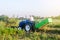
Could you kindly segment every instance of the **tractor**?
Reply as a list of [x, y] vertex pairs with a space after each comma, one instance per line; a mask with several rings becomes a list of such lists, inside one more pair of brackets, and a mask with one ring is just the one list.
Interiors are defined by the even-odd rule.
[[43, 19], [44, 20], [37, 22], [39, 23], [28, 20], [21, 21], [19, 24], [19, 28], [25, 30], [27, 32], [33, 31], [33, 32], [38, 29], [39, 29], [45, 25], [47, 25], [47, 24], [52, 22], [52, 18], [47, 18]]

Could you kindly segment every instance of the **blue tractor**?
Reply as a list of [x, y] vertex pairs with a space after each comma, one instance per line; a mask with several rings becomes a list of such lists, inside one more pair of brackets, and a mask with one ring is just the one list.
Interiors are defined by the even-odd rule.
[[19, 28], [20, 28], [26, 31], [27, 32], [33, 31], [34, 33], [35, 30], [34, 25], [35, 27], [35, 22], [28, 20], [23, 20], [25, 21], [21, 21], [19, 24]]

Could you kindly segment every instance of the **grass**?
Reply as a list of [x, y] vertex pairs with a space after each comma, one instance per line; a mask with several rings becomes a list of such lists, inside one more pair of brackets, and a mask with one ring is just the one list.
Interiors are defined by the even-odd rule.
[[[60, 34], [57, 33], [60, 32], [60, 30], [58, 31], [57, 29], [53, 30], [52, 28], [60, 28], [60, 22], [55, 23], [57, 22], [53, 22], [53, 25], [49, 24], [48, 26], [44, 26], [44, 31], [36, 32], [32, 33], [34, 32], [32, 32], [28, 34], [23, 30], [17, 30], [19, 29], [15, 28], [14, 29], [9, 27], [5, 27], [5, 23], [4, 22], [0, 22], [0, 40], [60, 40]], [[48, 29], [52, 31], [45, 30]], [[47, 31], [49, 32], [46, 32]]]
[[52, 34], [44, 32], [33, 32], [35, 33], [31, 32], [32, 33], [28, 34], [23, 30], [19, 30], [16, 28], [12, 29], [14, 28], [3, 28], [5, 29], [0, 29], [0, 40], [56, 40], [60, 39], [60, 35], [56, 34]]

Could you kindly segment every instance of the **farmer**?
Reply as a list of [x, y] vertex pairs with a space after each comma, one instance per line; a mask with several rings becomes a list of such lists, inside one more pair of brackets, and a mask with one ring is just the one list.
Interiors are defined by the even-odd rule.
[[33, 16], [30, 16], [30, 21], [34, 21], [34, 20]]

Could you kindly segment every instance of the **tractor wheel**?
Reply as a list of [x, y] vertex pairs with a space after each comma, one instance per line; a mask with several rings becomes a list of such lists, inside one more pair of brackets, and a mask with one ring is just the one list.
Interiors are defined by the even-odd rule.
[[31, 29], [31, 26], [29, 24], [25, 25], [25, 28], [24, 28], [26, 32], [28, 32], [29, 33]]

